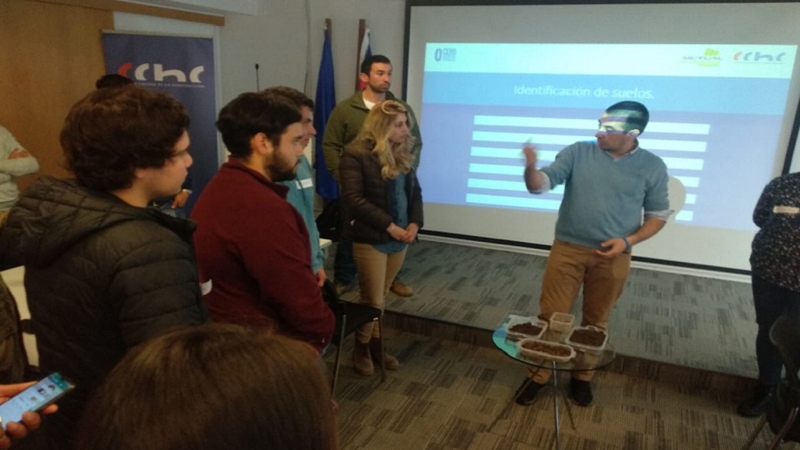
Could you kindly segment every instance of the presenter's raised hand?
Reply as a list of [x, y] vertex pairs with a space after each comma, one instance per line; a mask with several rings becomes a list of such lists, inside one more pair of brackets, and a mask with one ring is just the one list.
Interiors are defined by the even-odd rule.
[[536, 169], [536, 164], [538, 160], [537, 149], [534, 145], [530, 143], [526, 143], [522, 150], [526, 160], [525, 167], [530, 167]]
[[545, 175], [538, 171], [536, 167], [538, 160], [537, 148], [531, 143], [527, 142], [523, 148], [523, 153], [525, 157], [525, 163], [524, 178], [528, 191], [534, 193], [540, 193], [539, 190], [545, 185], [546, 179]]

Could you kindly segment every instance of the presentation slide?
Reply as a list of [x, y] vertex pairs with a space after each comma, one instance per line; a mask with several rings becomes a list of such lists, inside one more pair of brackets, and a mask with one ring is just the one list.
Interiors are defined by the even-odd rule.
[[[422, 180], [426, 202], [481, 207], [514, 208], [556, 212], [560, 204], [563, 185], [544, 195], [529, 195], [521, 176], [524, 160], [521, 150], [523, 143], [531, 142], [539, 148], [540, 167], [551, 163], [560, 149], [577, 141], [592, 140], [602, 111], [617, 101], [632, 100], [644, 103], [651, 111], [651, 120], [640, 140], [640, 147], [659, 155], [666, 164], [670, 175], [681, 181], [687, 193], [685, 205], [674, 220], [704, 227], [754, 230], [750, 217], [738, 214], [729, 207], [731, 182], [746, 186], [763, 186], [771, 179], [773, 166], [763, 164], [763, 152], [752, 150], [777, 148], [797, 46], [744, 45], [709, 45], [485, 44], [427, 43], [426, 50], [422, 104], [424, 147], [443, 150], [422, 153], [421, 167], [450, 167], [446, 173], [426, 171]], [[755, 205], [760, 191], [740, 192], [739, 201]], [[621, 63], [612, 65], [602, 64], [609, 58]]]
[[599, 118], [606, 108], [619, 101], [630, 100], [642, 102], [650, 110], [650, 122], [639, 139], [640, 147], [661, 157], [669, 169], [671, 206], [676, 212], [662, 232], [634, 248], [634, 258], [687, 268], [746, 273], [749, 269], [750, 244], [757, 230], [751, 214], [764, 186], [781, 173], [791, 152], [800, 88], [797, 52], [800, 42], [800, 4], [779, 3], [580, 5], [427, 5], [425, 0], [409, 0], [406, 98], [420, 120], [423, 142], [419, 174], [425, 205], [425, 229], [428, 233], [485, 242], [544, 248], [552, 243], [557, 215], [564, 189], [563, 185], [543, 194], [531, 194], [525, 189], [523, 145], [530, 143], [538, 147], [539, 167], [548, 166], [562, 148], [579, 141], [594, 141]]

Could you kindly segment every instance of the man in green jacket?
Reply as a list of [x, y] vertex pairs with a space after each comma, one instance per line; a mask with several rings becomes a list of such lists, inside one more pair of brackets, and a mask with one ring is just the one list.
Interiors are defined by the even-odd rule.
[[[374, 55], [365, 59], [361, 64], [359, 77], [366, 86], [362, 91], [358, 91], [352, 96], [336, 105], [327, 122], [323, 140], [323, 148], [326, 167], [339, 183], [339, 160], [345, 145], [354, 140], [360, 130], [369, 110], [375, 105], [386, 100], [395, 100], [401, 102], [407, 111], [410, 131], [415, 143], [411, 153], [415, 156], [413, 164], [414, 170], [418, 168], [422, 146], [422, 141], [417, 119], [409, 106], [397, 98], [389, 91], [392, 75], [392, 66], [390, 60], [382, 55]], [[337, 289], [340, 293], [353, 289], [356, 271], [352, 256], [352, 242], [340, 239], [337, 246], [334, 264], [334, 279]], [[398, 295], [405, 296], [413, 295], [413, 290], [396, 278], [391, 287], [391, 291]]]

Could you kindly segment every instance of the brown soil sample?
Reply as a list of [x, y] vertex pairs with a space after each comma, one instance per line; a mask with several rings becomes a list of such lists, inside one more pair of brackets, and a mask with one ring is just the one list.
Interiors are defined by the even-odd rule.
[[541, 327], [536, 326], [531, 323], [521, 323], [510, 327], [508, 331], [516, 333], [523, 334], [531, 336], [538, 336], [542, 329]]
[[558, 346], [549, 345], [539, 341], [532, 341], [530, 342], [525, 342], [522, 346], [523, 348], [534, 351], [548, 354], [560, 357], [568, 356], [572, 353], [569, 348]]
[[569, 341], [587, 346], [598, 347], [602, 346], [606, 338], [606, 333], [600, 330], [584, 329], [577, 329], [572, 332]]

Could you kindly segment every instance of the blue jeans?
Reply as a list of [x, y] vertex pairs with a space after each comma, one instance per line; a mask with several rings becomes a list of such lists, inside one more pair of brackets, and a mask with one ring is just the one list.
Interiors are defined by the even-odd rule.
[[759, 277], [754, 274], [752, 278], [752, 287], [758, 332], [756, 339], [756, 351], [759, 373], [759, 381], [766, 386], [775, 386], [781, 381], [782, 361], [777, 350], [770, 340], [769, 335], [770, 329], [780, 316], [787, 316], [800, 325], [800, 293], [778, 286]]
[[336, 252], [334, 262], [334, 282], [341, 285], [348, 286], [354, 284], [356, 276], [356, 266], [353, 257], [353, 242], [341, 237], [337, 244]]

